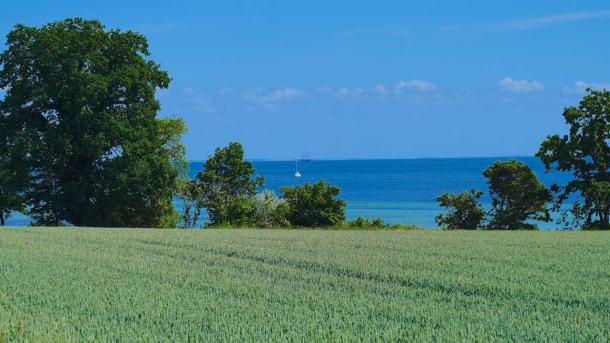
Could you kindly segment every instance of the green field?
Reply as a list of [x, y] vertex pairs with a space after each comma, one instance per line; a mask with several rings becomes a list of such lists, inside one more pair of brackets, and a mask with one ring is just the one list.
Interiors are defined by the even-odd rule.
[[610, 232], [476, 232], [402, 231], [228, 230], [65, 229], [20, 228], [0, 230], [0, 341], [109, 341], [174, 341], [197, 340], [220, 341], [396, 341], [610, 341]]

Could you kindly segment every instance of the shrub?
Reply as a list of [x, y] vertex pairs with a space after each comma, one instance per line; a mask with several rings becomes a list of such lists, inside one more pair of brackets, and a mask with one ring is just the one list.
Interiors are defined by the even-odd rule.
[[253, 198], [254, 216], [254, 224], [260, 227], [267, 228], [278, 226], [285, 227], [291, 226], [286, 218], [288, 207], [285, 199], [279, 198], [271, 191], [267, 190], [258, 194]]
[[475, 229], [479, 228], [484, 217], [485, 213], [479, 201], [482, 193], [474, 189], [457, 194], [450, 194], [446, 192], [437, 198], [440, 207], [446, 208], [449, 212], [439, 215], [435, 218], [438, 225], [447, 229]]
[[369, 218], [360, 216], [356, 218], [347, 222], [339, 227], [340, 229], [351, 230], [365, 229], [366, 230], [416, 230], [420, 228], [417, 225], [413, 224], [403, 224], [399, 223], [391, 224], [384, 222], [380, 217], [374, 218]]
[[529, 220], [551, 221], [547, 203], [553, 199], [547, 187], [540, 183], [534, 172], [523, 162], [512, 160], [510, 161], [499, 161], [485, 170], [483, 174], [488, 180], [490, 196], [492, 202], [491, 219], [488, 228], [495, 229], [536, 229], [535, 224], [525, 223]]
[[324, 181], [319, 181], [314, 184], [306, 183], [303, 185], [281, 187], [282, 199], [285, 199], [288, 205], [287, 216], [288, 221], [294, 226], [309, 227], [321, 227], [337, 225], [343, 223], [345, 219], [345, 201], [341, 200], [337, 198], [340, 192], [339, 188]]
[[356, 218], [347, 222], [345, 225], [348, 228], [354, 229], [355, 228], [361, 228], [365, 229], [370, 228], [385, 228], [390, 226], [384, 222], [381, 218], [373, 218], [373, 219], [360, 216]]
[[386, 228], [392, 230], [417, 230], [421, 229], [420, 227], [415, 224], [408, 224], [396, 223], [394, 224], [387, 224]]

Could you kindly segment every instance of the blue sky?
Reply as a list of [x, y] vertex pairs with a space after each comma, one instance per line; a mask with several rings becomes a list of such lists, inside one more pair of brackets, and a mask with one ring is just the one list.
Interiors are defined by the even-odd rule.
[[610, 4], [606, 1], [317, 1], [196, 1], [105, 1], [11, 1], [4, 4], [0, 16], [0, 31], [4, 36], [14, 24], [40, 25], [50, 21], [75, 16], [100, 19], [107, 27], [136, 30], [150, 38], [152, 56], [174, 79], [169, 89], [159, 92], [163, 115], [183, 116], [191, 131], [184, 137], [190, 159], [205, 159], [215, 147], [236, 139], [245, 145], [249, 159], [293, 159], [305, 152], [319, 159], [438, 157], [532, 155], [546, 134], [566, 131], [561, 114], [564, 106], [577, 104], [586, 87], [610, 88]]

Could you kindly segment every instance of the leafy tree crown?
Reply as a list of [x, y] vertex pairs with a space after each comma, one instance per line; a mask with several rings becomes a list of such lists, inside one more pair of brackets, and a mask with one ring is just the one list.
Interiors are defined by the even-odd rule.
[[[573, 179], [564, 185], [553, 184], [552, 190], [558, 194], [556, 208], [566, 201], [571, 194], [578, 195], [571, 208], [573, 224], [583, 223], [585, 228], [595, 228], [610, 229], [610, 134], [610, 92], [606, 90], [596, 91], [588, 89], [588, 94], [583, 97], [578, 107], [566, 107], [562, 115], [569, 126], [569, 132], [565, 135], [550, 135], [543, 141], [537, 154], [546, 167], [547, 171], [554, 170], [572, 173]], [[568, 226], [571, 220], [566, 215], [564, 221]]]
[[526, 222], [530, 220], [550, 221], [550, 215], [547, 204], [552, 198], [550, 191], [538, 179], [534, 172], [523, 162], [513, 160], [509, 161], [499, 161], [485, 170], [483, 174], [487, 179], [489, 187], [489, 192], [492, 204], [490, 228], [497, 229], [534, 229], [535, 225]]

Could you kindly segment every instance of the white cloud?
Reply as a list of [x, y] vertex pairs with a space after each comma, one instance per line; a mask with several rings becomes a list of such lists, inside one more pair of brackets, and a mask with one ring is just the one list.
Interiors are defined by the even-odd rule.
[[381, 84], [378, 84], [373, 87], [373, 92], [378, 94], [383, 95], [387, 94], [387, 90], [385, 85]]
[[332, 93], [333, 91], [333, 89], [331, 87], [327, 86], [321, 86], [323, 87], [318, 87], [315, 91], [315, 93]]
[[217, 94], [223, 96], [229, 95], [233, 92], [232, 88], [228, 87], [224, 87], [218, 91]]
[[294, 99], [300, 96], [305, 94], [305, 92], [294, 88], [284, 88], [280, 89], [276, 89], [260, 99], [264, 102], [271, 102], [286, 101]]
[[276, 108], [276, 105], [283, 102], [288, 102], [307, 95], [306, 91], [294, 88], [280, 88], [273, 90], [268, 90], [262, 87], [255, 88], [257, 89], [247, 90], [242, 92], [242, 100], [256, 106], [262, 106], [268, 109], [272, 109]]
[[525, 92], [540, 91], [544, 89], [544, 85], [537, 81], [529, 81], [525, 79], [519, 80], [515, 80], [510, 77], [505, 77], [497, 82], [497, 86], [502, 90], [512, 92]]
[[[312, 93], [322, 96], [331, 96], [341, 98], [363, 96], [369, 94], [369, 89], [366, 90], [362, 88], [347, 88], [349, 87], [334, 88], [327, 86], [323, 86], [315, 89]], [[380, 90], [376, 88], [372, 88], [372, 92], [380, 92]]]
[[401, 80], [396, 83], [395, 88], [395, 92], [400, 95], [405, 89], [410, 90], [424, 91], [435, 90], [436, 86], [435, 84], [427, 81], [414, 79], [406, 81]]
[[610, 83], [590, 83], [582, 81], [578, 81], [573, 84], [573, 85], [565, 87], [563, 88], [564, 92], [569, 93], [574, 93], [581, 94], [585, 92], [587, 88], [590, 88], [594, 90], [606, 89], [610, 90]]
[[555, 15], [543, 16], [525, 19], [502, 22], [491, 25], [494, 28], [502, 30], [526, 30], [549, 26], [563, 23], [580, 21], [592, 19], [605, 18], [610, 18], [610, 10], [604, 10], [606, 11], [583, 12], [568, 13]]
[[366, 87], [331, 87], [326, 85], [309, 89], [286, 87], [273, 89], [261, 87], [246, 89], [239, 89], [228, 87], [221, 88], [209, 94], [197, 87], [185, 87], [181, 89], [183, 95], [191, 104], [195, 104], [209, 112], [237, 108], [245, 108], [251, 111], [261, 108], [272, 110], [293, 101], [314, 101], [318, 99], [349, 101], [365, 101], [370, 98], [378, 100], [385, 99], [389, 100], [389, 96], [393, 95], [397, 97], [410, 96], [416, 97], [423, 101], [429, 97], [423, 95], [424, 91], [427, 95], [440, 96], [435, 83], [417, 79], [410, 80], [401, 80], [389, 86], [381, 83]]
[[341, 96], [355, 96], [360, 95], [364, 93], [363, 89], [359, 88], [339, 88], [341, 89], [337, 90], [336, 95]]

